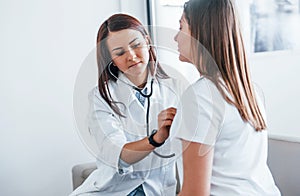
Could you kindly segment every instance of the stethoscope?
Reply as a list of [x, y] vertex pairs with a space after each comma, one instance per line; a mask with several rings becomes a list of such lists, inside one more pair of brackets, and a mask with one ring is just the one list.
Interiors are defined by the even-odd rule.
[[[111, 60], [108, 64], [108, 70], [111, 75], [117, 80], [118, 80], [126, 85], [139, 92], [143, 97], [147, 98], [147, 102], [146, 117], [146, 126], [147, 134], [148, 138], [150, 134], [149, 128], [150, 129], [149, 125], [149, 121], [150, 103], [150, 97], [152, 96], [153, 92], [153, 84], [155, 79], [154, 77], [156, 72], [157, 64], [158, 66], [158, 62], [156, 59], [155, 62], [153, 74], [151, 77], [150, 90], [149, 94], [142, 92], [143, 89], [137, 87], [119, 78], [112, 73], [111, 69], [111, 65], [113, 65], [113, 61]], [[163, 155], [153, 150], [153, 153], [158, 156], [162, 158], [171, 158], [175, 156], [175, 153], [173, 153], [169, 155]], [[157, 56], [157, 51], [156, 54]], [[157, 60], [157, 57], [156, 58]]]

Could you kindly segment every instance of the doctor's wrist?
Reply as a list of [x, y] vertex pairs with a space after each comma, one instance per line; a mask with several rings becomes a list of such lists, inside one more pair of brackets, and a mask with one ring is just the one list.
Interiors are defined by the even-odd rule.
[[162, 137], [161, 136], [156, 129], [154, 129], [149, 137], [148, 136], [149, 143], [155, 147], [159, 147], [163, 145], [165, 141], [165, 139], [166, 138]]
[[158, 143], [164, 143], [165, 139], [157, 134], [156, 133], [153, 137], [154, 140]]

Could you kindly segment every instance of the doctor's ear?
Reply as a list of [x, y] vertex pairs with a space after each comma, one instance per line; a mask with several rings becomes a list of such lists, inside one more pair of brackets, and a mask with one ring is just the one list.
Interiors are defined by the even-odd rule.
[[144, 38], [145, 38], [146, 44], [147, 45], [147, 49], [150, 50], [151, 47], [150, 42], [150, 38], [147, 34]]

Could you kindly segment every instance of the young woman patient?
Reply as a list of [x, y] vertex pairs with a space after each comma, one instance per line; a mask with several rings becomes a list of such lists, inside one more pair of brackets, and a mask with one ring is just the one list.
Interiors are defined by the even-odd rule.
[[[179, 59], [194, 64], [202, 77], [184, 93], [182, 100], [182, 109], [178, 109], [173, 123], [180, 126], [172, 126], [172, 129], [183, 142], [183, 155], [184, 175], [183, 186], [180, 196], [228, 195], [233, 196], [249, 195], [254, 196], [280, 195], [267, 164], [267, 154], [268, 138], [264, 105], [260, 93], [253, 84], [249, 72], [249, 65], [247, 60], [238, 19], [233, 0], [190, 0], [184, 4], [184, 10], [180, 22], [180, 30], [175, 37], [180, 55]], [[176, 118], [182, 116], [182, 119]]]

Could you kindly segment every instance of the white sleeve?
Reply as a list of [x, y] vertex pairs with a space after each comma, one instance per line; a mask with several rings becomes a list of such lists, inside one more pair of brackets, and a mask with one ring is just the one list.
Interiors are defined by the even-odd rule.
[[172, 124], [173, 131], [176, 132], [176, 137], [189, 141], [210, 145], [214, 145], [221, 128], [223, 122], [225, 111], [224, 99], [215, 86], [212, 82], [203, 78], [199, 80], [185, 91], [182, 97], [180, 105], [174, 121], [174, 127]]
[[120, 154], [123, 147], [127, 142], [126, 138], [124, 134], [124, 128], [119, 118], [103, 99], [97, 89], [93, 89], [89, 95], [90, 107], [88, 119], [88, 125], [92, 135], [95, 137], [98, 147], [97, 158], [101, 160], [103, 163], [108, 165], [116, 169], [119, 174], [123, 174], [131, 171], [129, 164], [127, 167], [123, 164], [120, 165]]

